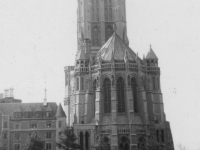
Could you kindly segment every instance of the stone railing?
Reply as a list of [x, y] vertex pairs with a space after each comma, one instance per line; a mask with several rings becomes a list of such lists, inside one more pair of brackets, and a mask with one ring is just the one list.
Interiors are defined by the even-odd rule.
[[125, 70], [126, 66], [125, 67], [125, 63], [115, 63], [115, 66], [116, 70]]
[[[160, 68], [158, 67], [149, 67], [151, 66], [145, 67], [147, 66], [141, 65], [139, 68], [138, 64], [134, 63], [126, 63], [128, 64], [122, 63], [115, 63], [113, 67], [111, 63], [105, 63], [101, 65], [101, 70], [104, 71], [111, 71], [112, 67], [116, 70], [124, 70], [126, 69], [132, 71], [138, 71], [139, 69], [140, 68], [142, 72], [146, 73], [144, 72], [148, 71], [146, 72], [156, 72], [160, 73]], [[98, 69], [98, 65], [94, 65], [96, 66], [92, 66], [91, 69], [93, 71]]]
[[101, 67], [103, 71], [110, 71], [111, 69], [111, 63], [105, 63], [107, 64], [102, 64]]
[[119, 125], [117, 128], [118, 135], [119, 134], [129, 134], [130, 132], [129, 125]]
[[158, 67], [147, 67], [147, 71], [150, 72], [160, 72], [160, 68]]
[[126, 68], [130, 70], [134, 70], [137, 71], [138, 69], [138, 65], [134, 63], [127, 63], [129, 64], [122, 63], [115, 63], [114, 66], [111, 65], [113, 64], [109, 63], [105, 63], [104, 65], [103, 63], [101, 67], [102, 71], [110, 71], [112, 67], [113, 67], [117, 70], [125, 70]]
[[82, 67], [78, 68], [75, 68], [75, 71], [78, 72], [88, 72], [89, 70], [89, 68], [87, 67]]

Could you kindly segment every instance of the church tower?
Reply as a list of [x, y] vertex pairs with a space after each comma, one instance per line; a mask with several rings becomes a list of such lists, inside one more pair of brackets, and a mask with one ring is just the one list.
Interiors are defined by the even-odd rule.
[[129, 43], [127, 35], [126, 20], [126, 13], [125, 0], [78, 0], [78, 9], [77, 13], [78, 17], [77, 23], [78, 29], [77, 36], [78, 44], [78, 48], [75, 60], [75, 66], [65, 66], [65, 109], [68, 127], [73, 125], [78, 138], [78, 142], [81, 146], [83, 150], [91, 150], [99, 148], [126, 150], [156, 149], [163, 150], [173, 150], [173, 142], [169, 122], [166, 121], [164, 110], [160, 81], [160, 68], [158, 64], [158, 59], [151, 46], [148, 54], [142, 59], [129, 47]]
[[77, 13], [78, 17], [77, 19], [78, 37], [79, 45], [85, 39], [90, 39], [91, 41], [91, 49], [92, 53], [96, 53], [101, 47], [109, 38], [113, 33], [113, 25], [116, 24], [118, 29], [117, 33], [124, 41], [128, 43], [127, 33], [126, 22], [126, 13], [125, 0], [78, 0], [78, 8]]

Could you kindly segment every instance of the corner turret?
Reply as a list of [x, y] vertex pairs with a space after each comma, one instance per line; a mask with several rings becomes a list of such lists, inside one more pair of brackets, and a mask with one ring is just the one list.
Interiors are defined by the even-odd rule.
[[146, 57], [147, 66], [158, 67], [158, 58], [152, 49], [151, 45], [150, 44], [150, 49]]
[[85, 39], [83, 44], [83, 48], [86, 55], [91, 53], [91, 43], [90, 39]]

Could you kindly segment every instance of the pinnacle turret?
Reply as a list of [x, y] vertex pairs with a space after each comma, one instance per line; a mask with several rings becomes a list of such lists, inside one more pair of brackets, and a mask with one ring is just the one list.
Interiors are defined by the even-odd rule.
[[148, 66], [153, 66], [158, 67], [158, 58], [154, 52], [151, 45], [150, 44], [150, 49], [146, 57], [146, 61]]

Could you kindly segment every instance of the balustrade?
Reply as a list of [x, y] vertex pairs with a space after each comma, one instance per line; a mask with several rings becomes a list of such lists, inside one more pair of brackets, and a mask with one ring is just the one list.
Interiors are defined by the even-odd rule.
[[130, 132], [129, 125], [121, 125], [117, 127], [117, 130], [118, 134], [129, 134]]
[[75, 71], [80, 72], [88, 72], [89, 70], [89, 68], [87, 67], [79, 67], [81, 68], [76, 68]]

